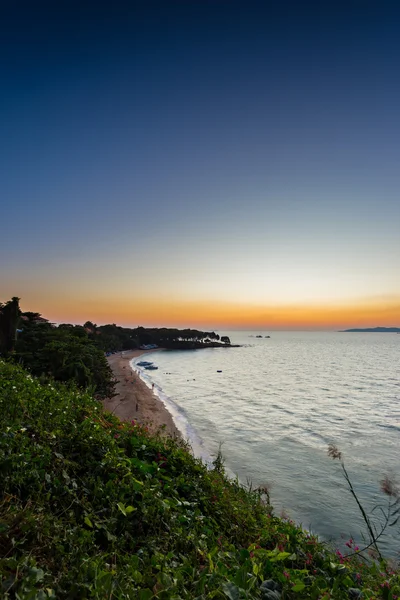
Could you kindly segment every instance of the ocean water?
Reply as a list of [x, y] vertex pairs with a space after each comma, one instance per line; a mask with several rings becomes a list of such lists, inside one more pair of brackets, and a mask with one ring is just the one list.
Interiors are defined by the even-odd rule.
[[[148, 385], [154, 382], [156, 392], [171, 411], [178, 427], [190, 441], [195, 454], [208, 462], [214, 458], [220, 445], [228, 472], [255, 486], [269, 484], [276, 513], [283, 511], [291, 518], [340, 548], [350, 536], [361, 542], [365, 529], [354, 500], [347, 488], [338, 463], [327, 457], [328, 444], [333, 443], [339, 447], [357, 493], [368, 510], [388, 500], [380, 491], [380, 482], [385, 473], [400, 481], [400, 334], [314, 332], [218, 332], [230, 336], [232, 343], [242, 344], [240, 348], [187, 351], [159, 351], [146, 357], [158, 366], [158, 370], [141, 372]], [[389, 557], [400, 553], [400, 526], [391, 528], [382, 543], [382, 549]], [[271, 335], [271, 339], [255, 338], [256, 334]]]

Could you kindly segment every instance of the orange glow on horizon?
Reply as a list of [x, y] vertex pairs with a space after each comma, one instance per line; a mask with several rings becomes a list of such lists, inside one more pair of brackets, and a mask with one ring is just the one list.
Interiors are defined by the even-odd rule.
[[301, 329], [314, 329], [318, 330], [382, 326], [400, 326], [400, 298], [374, 299], [365, 299], [358, 302], [336, 305], [311, 305], [259, 306], [209, 301], [197, 302], [170, 300], [160, 297], [118, 300], [114, 299], [54, 301], [29, 302], [28, 299], [22, 299], [22, 309], [41, 312], [46, 318], [58, 323], [64, 322], [81, 323], [90, 320], [98, 324], [113, 323], [124, 326], [152, 326], [193, 327], [207, 329]]

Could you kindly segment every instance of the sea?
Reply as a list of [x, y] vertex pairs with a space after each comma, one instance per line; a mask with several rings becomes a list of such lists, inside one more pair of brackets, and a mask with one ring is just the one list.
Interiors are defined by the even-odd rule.
[[[342, 549], [351, 537], [361, 546], [366, 543], [367, 533], [360, 512], [344, 478], [340, 462], [328, 457], [328, 444], [335, 444], [342, 453], [344, 463], [357, 494], [379, 532], [384, 511], [389, 499], [381, 491], [381, 481], [386, 475], [400, 484], [400, 335], [388, 333], [232, 331], [217, 333], [229, 336], [232, 343], [241, 347], [175, 351], [162, 350], [146, 355], [145, 359], [153, 362], [159, 369], [152, 371], [140, 370], [141, 376], [165, 404], [183, 435], [190, 443], [196, 456], [211, 464], [220, 448], [228, 475], [238, 478], [243, 485], [268, 486], [276, 514], [288, 517], [336, 548]], [[388, 528], [380, 540], [382, 552], [387, 556], [400, 558], [400, 522]], [[142, 357], [131, 362], [136, 369]]]

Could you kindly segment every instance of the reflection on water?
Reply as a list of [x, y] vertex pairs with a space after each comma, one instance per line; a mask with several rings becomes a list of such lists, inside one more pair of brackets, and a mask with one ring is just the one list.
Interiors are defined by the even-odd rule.
[[[151, 377], [170, 406], [180, 428], [191, 439], [195, 452], [204, 457], [215, 455], [221, 442], [227, 468], [245, 482], [250, 479], [255, 485], [270, 483], [275, 508], [284, 508], [290, 516], [327, 539], [341, 540], [342, 536], [359, 538], [362, 525], [354, 501], [347, 490], [338, 465], [326, 456], [328, 443], [335, 443], [343, 453], [354, 483], [367, 508], [372, 508], [381, 497], [378, 484], [385, 472], [399, 475], [398, 452], [400, 445], [400, 382], [397, 375], [400, 361], [400, 336], [393, 334], [270, 332], [271, 339], [250, 337], [251, 332], [227, 332], [233, 342], [244, 345], [240, 348], [158, 352], [152, 356], [159, 369], [151, 373]], [[389, 535], [385, 543], [386, 552], [392, 554], [400, 549]]]

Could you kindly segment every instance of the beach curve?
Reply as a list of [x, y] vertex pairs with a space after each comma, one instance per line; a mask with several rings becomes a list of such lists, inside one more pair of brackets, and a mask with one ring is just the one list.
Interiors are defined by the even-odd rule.
[[134, 359], [145, 354], [154, 353], [154, 349], [148, 351], [138, 349], [115, 353], [107, 358], [108, 363], [117, 381], [116, 386], [116, 396], [103, 400], [103, 406], [105, 410], [110, 412], [116, 416], [122, 421], [136, 421], [149, 427], [150, 431], [154, 432], [163, 428], [166, 435], [182, 438], [181, 434], [174, 422], [173, 417], [164, 404], [152, 391], [140, 377], [137, 372], [132, 369], [130, 362]]

